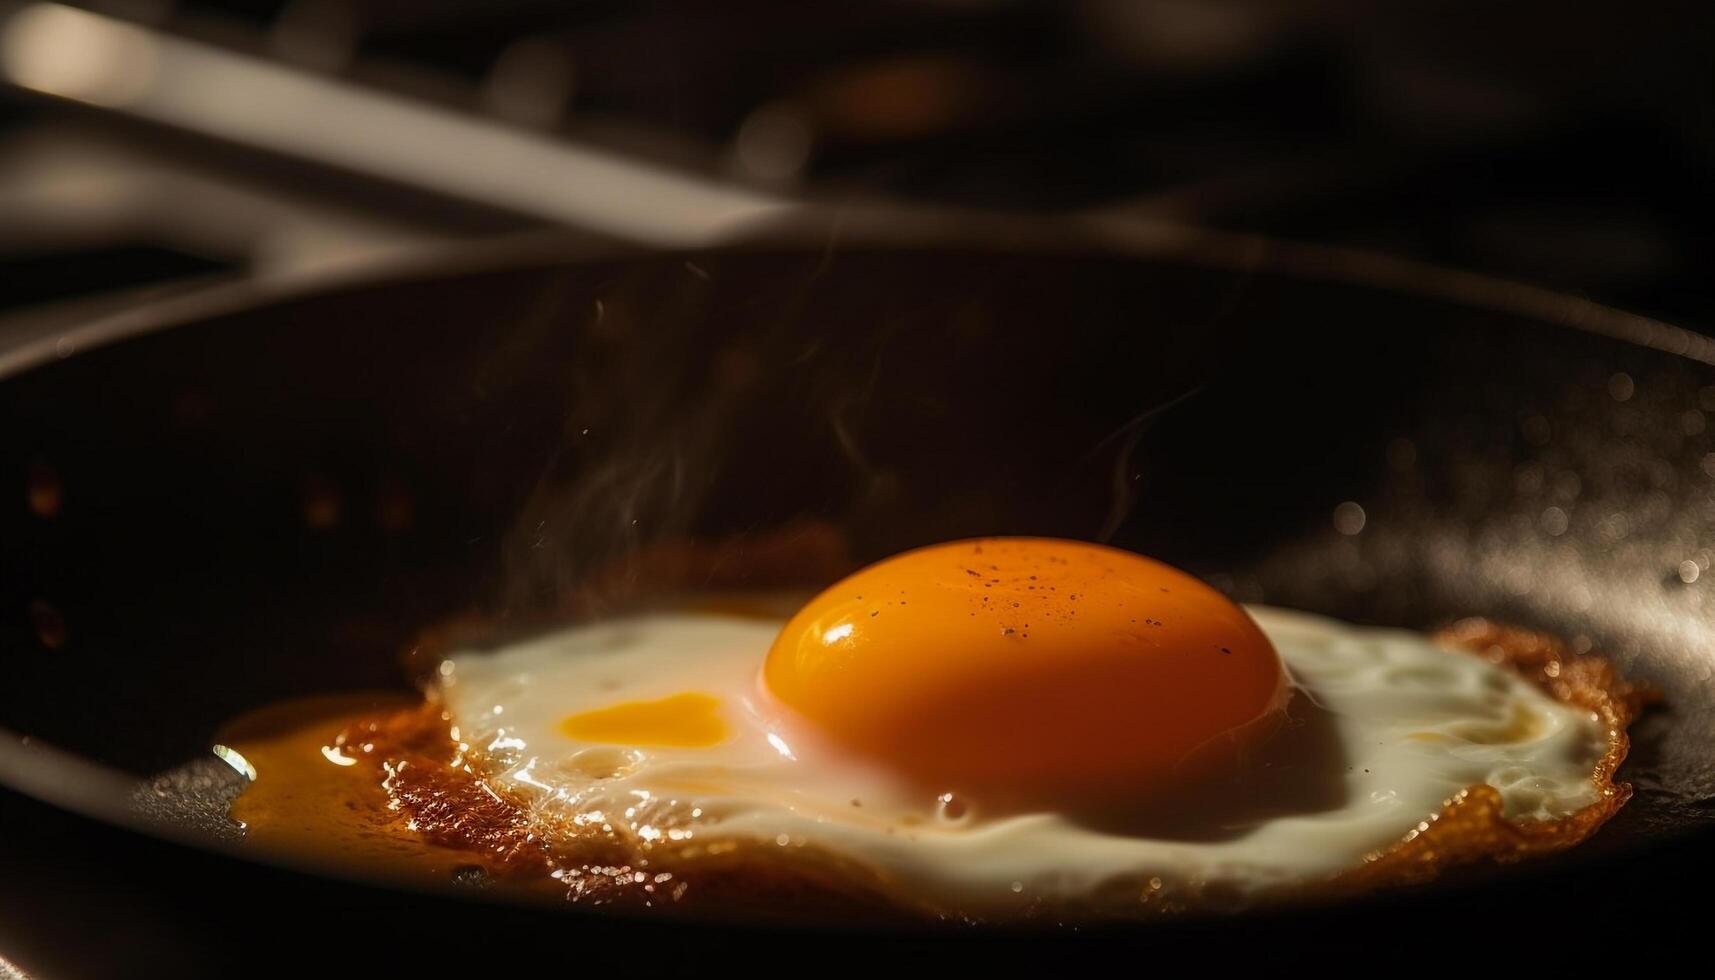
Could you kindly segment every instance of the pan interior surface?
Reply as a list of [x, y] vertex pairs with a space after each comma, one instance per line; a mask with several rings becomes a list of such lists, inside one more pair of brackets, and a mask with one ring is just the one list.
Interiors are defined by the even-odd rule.
[[[1685, 359], [1522, 319], [1370, 289], [1095, 251], [1018, 254], [981, 249], [750, 250], [524, 267], [357, 286], [196, 321], [80, 354], [0, 383], [0, 469], [21, 492], [0, 514], [11, 559], [0, 582], [0, 726], [144, 779], [146, 812], [218, 840], [233, 778], [206, 756], [215, 731], [230, 718], [273, 700], [332, 691], [405, 687], [398, 656], [422, 630], [472, 610], [518, 628], [676, 588], [637, 557], [686, 539], [731, 548], [807, 527], [832, 529], [858, 562], [937, 540], [996, 533], [1096, 538], [1185, 567], [1240, 600], [1306, 609], [1354, 621], [1429, 629], [1475, 614], [1555, 633], [1663, 690], [1666, 706], [1641, 723], [1626, 777], [1640, 794], [1577, 860], [1680, 833], [1708, 835], [1715, 779], [1715, 643], [1715, 370]], [[645, 569], [616, 584], [611, 568]]]

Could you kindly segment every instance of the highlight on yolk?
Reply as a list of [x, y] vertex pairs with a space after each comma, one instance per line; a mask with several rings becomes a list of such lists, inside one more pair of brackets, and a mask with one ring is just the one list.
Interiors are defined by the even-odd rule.
[[655, 700], [626, 702], [571, 715], [560, 721], [559, 732], [578, 741], [632, 746], [696, 748], [712, 746], [726, 739], [729, 730], [719, 714], [720, 700], [714, 696], [696, 692], [685, 692]]
[[1025, 805], [1097, 800], [1177, 788], [1232, 763], [1282, 719], [1290, 690], [1278, 655], [1256, 624], [1232, 601], [1186, 573], [1141, 556], [1094, 544], [1043, 538], [994, 538], [934, 545], [882, 560], [833, 585], [800, 610], [775, 640], [761, 673], [764, 689], [834, 742], [936, 790], [968, 792], [996, 802]]

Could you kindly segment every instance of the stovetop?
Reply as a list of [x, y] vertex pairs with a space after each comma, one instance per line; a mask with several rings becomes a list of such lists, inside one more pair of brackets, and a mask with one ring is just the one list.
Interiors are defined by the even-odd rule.
[[[1293, 4], [1269, 0], [1088, 0], [1052, 5], [942, 0], [777, 5], [753, 2], [458, 0], [112, 0], [86, 8], [0, 0], [0, 74], [11, 81], [0, 114], [0, 311], [145, 285], [339, 262], [406, 243], [468, 239], [556, 223], [643, 242], [678, 243], [711, 212], [786, 199], [919, 201], [1031, 212], [1101, 208], [1271, 236], [1363, 248], [1547, 285], [1690, 326], [1715, 326], [1706, 268], [1715, 250], [1715, 134], [1700, 26], [1712, 21], [1708, 5], [1685, 0], [1615, 17], [1609, 7], [1532, 1], [1497, 9], [1474, 0], [1387, 5]], [[643, 216], [677, 181], [710, 191], [657, 219]], [[615, 196], [630, 205], [615, 215], [600, 206]]]

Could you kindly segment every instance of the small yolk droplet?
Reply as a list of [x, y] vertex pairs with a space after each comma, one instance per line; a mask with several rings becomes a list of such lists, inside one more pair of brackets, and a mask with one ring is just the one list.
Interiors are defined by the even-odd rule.
[[634, 746], [695, 748], [712, 746], [728, 738], [728, 727], [719, 714], [720, 700], [712, 695], [695, 692], [685, 692], [654, 700], [625, 702], [571, 715], [561, 721], [558, 731], [570, 738], [586, 742]]

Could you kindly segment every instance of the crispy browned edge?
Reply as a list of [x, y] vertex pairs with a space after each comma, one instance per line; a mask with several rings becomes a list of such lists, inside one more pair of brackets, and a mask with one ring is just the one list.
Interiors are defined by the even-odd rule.
[[1614, 778], [1630, 747], [1628, 729], [1644, 707], [1660, 698], [1655, 689], [1626, 681], [1611, 662], [1598, 654], [1574, 652], [1563, 640], [1545, 633], [1508, 626], [1481, 618], [1467, 618], [1437, 633], [1438, 641], [1484, 658], [1523, 677], [1557, 701], [1592, 711], [1603, 727], [1607, 746], [1590, 775], [1599, 793], [1596, 803], [1558, 820], [1513, 822], [1503, 818], [1499, 791], [1487, 785], [1471, 786], [1447, 802], [1441, 812], [1386, 851], [1371, 856], [1362, 867], [1341, 877], [1338, 884], [1343, 889], [1360, 889], [1385, 884], [1409, 884], [1429, 880], [1447, 868], [1485, 861], [1504, 863], [1571, 848], [1587, 839], [1629, 800], [1632, 786]]

